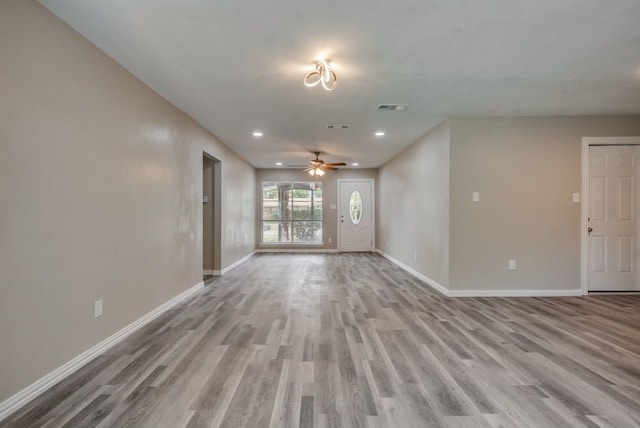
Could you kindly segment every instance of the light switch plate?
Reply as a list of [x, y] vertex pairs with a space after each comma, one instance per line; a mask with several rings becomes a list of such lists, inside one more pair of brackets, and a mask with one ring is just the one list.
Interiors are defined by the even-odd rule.
[[329, 209], [333, 210], [337, 209], [337, 208], [336, 204], [330, 204]]
[[97, 318], [102, 316], [103, 314], [103, 301], [102, 299], [100, 300], [95, 301], [94, 306], [94, 318]]
[[478, 192], [473, 192], [472, 197], [472, 201], [475, 202], [479, 202], [480, 200], [480, 193]]
[[580, 193], [573, 193], [572, 196], [572, 201], [575, 203], [579, 203], [580, 201]]
[[516, 260], [509, 260], [509, 270], [516, 270]]

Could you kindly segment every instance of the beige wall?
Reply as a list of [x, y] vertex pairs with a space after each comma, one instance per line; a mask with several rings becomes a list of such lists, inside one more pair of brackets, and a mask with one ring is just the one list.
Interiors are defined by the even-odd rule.
[[[640, 116], [630, 117], [547, 117], [497, 118], [459, 118], [451, 120], [451, 263], [450, 289], [456, 290], [564, 290], [580, 288], [580, 204], [572, 202], [572, 193], [581, 191], [581, 138], [589, 136], [627, 136], [640, 135]], [[508, 259], [517, 260], [517, 271], [508, 271]], [[480, 203], [472, 203], [473, 191], [480, 191]]]
[[[202, 280], [202, 151], [222, 161], [223, 268], [249, 253], [255, 248], [255, 170], [212, 136], [34, 1], [2, 0], [0, 6], [0, 402], [198, 282]], [[93, 302], [104, 299], [104, 317], [93, 319]]]
[[[370, 178], [374, 179], [377, 187], [377, 179], [378, 173], [377, 169], [343, 169], [326, 173], [320, 180], [323, 184], [323, 238], [324, 244], [314, 248], [319, 248], [333, 250], [337, 249], [337, 210], [331, 210], [330, 205], [337, 205], [337, 179], [362, 178]], [[261, 187], [263, 182], [280, 181], [313, 181], [313, 177], [300, 170], [274, 169], [258, 169], [256, 175], [256, 188], [258, 189], [256, 193], [256, 238], [259, 243], [261, 239], [261, 225], [260, 221], [262, 217], [261, 205], [262, 201]], [[262, 248], [275, 248], [279, 249], [290, 248], [311, 248], [307, 245], [299, 245], [271, 244], [269, 245], [258, 245]], [[331, 237], [331, 243], [328, 242]]]
[[[387, 254], [447, 288], [451, 293], [516, 291], [551, 292], [558, 290], [579, 290], [580, 282], [580, 203], [572, 203], [572, 194], [581, 192], [581, 138], [589, 136], [640, 136], [640, 116], [620, 117], [531, 117], [509, 118], [452, 118], [435, 128], [414, 145], [379, 169], [379, 186], [378, 247]], [[510, 271], [507, 264], [510, 259], [516, 260], [518, 270]], [[480, 202], [472, 202], [472, 192], [480, 192]]]
[[221, 255], [222, 263], [221, 267], [223, 271], [226, 268], [255, 250], [257, 237], [255, 233], [256, 218], [255, 213], [255, 202], [257, 194], [255, 184], [255, 169], [225, 147], [229, 155], [215, 157], [221, 161], [221, 180], [222, 198], [221, 205], [223, 209], [221, 216], [221, 232], [222, 244]]
[[449, 122], [442, 122], [419, 141], [380, 168], [379, 173], [379, 191], [378, 248], [390, 256], [447, 288], [449, 279]]

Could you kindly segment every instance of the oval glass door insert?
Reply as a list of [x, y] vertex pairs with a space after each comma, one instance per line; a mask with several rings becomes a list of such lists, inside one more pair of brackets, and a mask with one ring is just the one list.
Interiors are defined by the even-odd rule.
[[362, 217], [362, 200], [360, 192], [357, 189], [352, 191], [351, 196], [350, 194], [349, 209], [350, 217], [353, 224], [357, 225], [360, 221]]

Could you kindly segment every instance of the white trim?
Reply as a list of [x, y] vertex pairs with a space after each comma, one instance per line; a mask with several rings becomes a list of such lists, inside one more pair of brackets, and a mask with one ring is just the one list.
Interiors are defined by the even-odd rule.
[[640, 292], [640, 291], [591, 291], [593, 292], [589, 292], [589, 296], [598, 296], [623, 295], [631, 295], [638, 296]]
[[590, 145], [609, 145], [636, 144], [640, 144], [640, 136], [632, 136], [628, 137], [583, 137], [581, 141], [586, 142]]
[[589, 196], [589, 178], [590, 174], [589, 167], [589, 146], [597, 144], [602, 145], [640, 144], [640, 137], [582, 137], [582, 157], [581, 216], [581, 260], [580, 267], [581, 295], [589, 295], [589, 286], [588, 282], [589, 274], [588, 256], [589, 252], [588, 247], [588, 218]]
[[581, 169], [582, 173], [581, 194], [581, 199], [580, 244], [581, 251], [580, 274], [580, 283], [582, 294], [584, 295], [588, 294], [588, 235], [587, 231], [588, 225], [589, 181], [589, 138], [582, 138], [582, 161]]
[[218, 270], [203, 270], [203, 275], [209, 275], [220, 276], [220, 271]]
[[336, 253], [339, 251], [336, 249], [312, 248], [288, 248], [261, 248], [255, 251], [261, 253]]
[[229, 266], [225, 268], [220, 271], [220, 275], [224, 275], [225, 274], [236, 267], [245, 262], [255, 255], [256, 253], [256, 249], [245, 256], [235, 262]]
[[376, 220], [375, 215], [376, 211], [375, 198], [376, 190], [374, 178], [354, 178], [352, 179], [336, 179], [337, 191], [337, 217], [336, 221], [337, 227], [337, 240], [336, 244], [337, 248], [337, 252], [341, 252], [341, 229], [340, 225], [341, 201], [341, 193], [340, 189], [341, 183], [348, 182], [366, 182], [371, 183], [371, 209], [372, 213], [371, 218], [371, 224], [372, 230], [371, 241], [372, 239], [370, 250], [366, 251], [376, 252], [376, 238], [375, 234], [376, 228]]
[[394, 258], [389, 255], [378, 249], [375, 251], [377, 252], [390, 261], [424, 282], [437, 291], [445, 295], [445, 296], [449, 296], [449, 292], [448, 288], [440, 284], [436, 281], [417, 271]]
[[125, 327], [86, 351], [77, 356], [65, 364], [59, 367], [9, 398], [0, 404], [0, 422], [4, 419], [63, 379], [79, 369], [84, 365], [103, 353], [110, 348], [120, 342], [145, 325], [165, 312], [199, 291], [205, 284], [201, 282], [181, 293]]
[[582, 291], [579, 287], [578, 289], [573, 289], [553, 290], [549, 289], [541, 290], [520, 290], [516, 289], [478, 290], [449, 290], [449, 296], [454, 298], [459, 297], [562, 297], [581, 296], [583, 295]]
[[420, 279], [439, 292], [448, 297], [456, 298], [461, 297], [557, 297], [580, 296], [583, 294], [581, 289], [548, 290], [519, 290], [515, 289], [493, 290], [451, 290], [399, 261], [380, 250], [375, 250], [381, 255], [408, 272]]

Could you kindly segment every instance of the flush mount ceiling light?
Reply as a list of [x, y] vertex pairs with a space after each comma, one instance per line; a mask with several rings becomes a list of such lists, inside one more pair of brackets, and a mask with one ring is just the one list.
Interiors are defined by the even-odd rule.
[[385, 132], [381, 131], [377, 131], [376, 133], [375, 131], [375, 136], [377, 137], [381, 137], [385, 135]]
[[254, 133], [253, 131], [253, 136], [256, 137], [262, 137], [263, 135], [263, 133], [259, 131], [255, 131]]
[[327, 60], [318, 60], [315, 64], [315, 70], [307, 74], [304, 79], [304, 84], [308, 87], [314, 87], [320, 83], [325, 90], [330, 91], [336, 88], [337, 82], [337, 77], [335, 72], [331, 69]]

